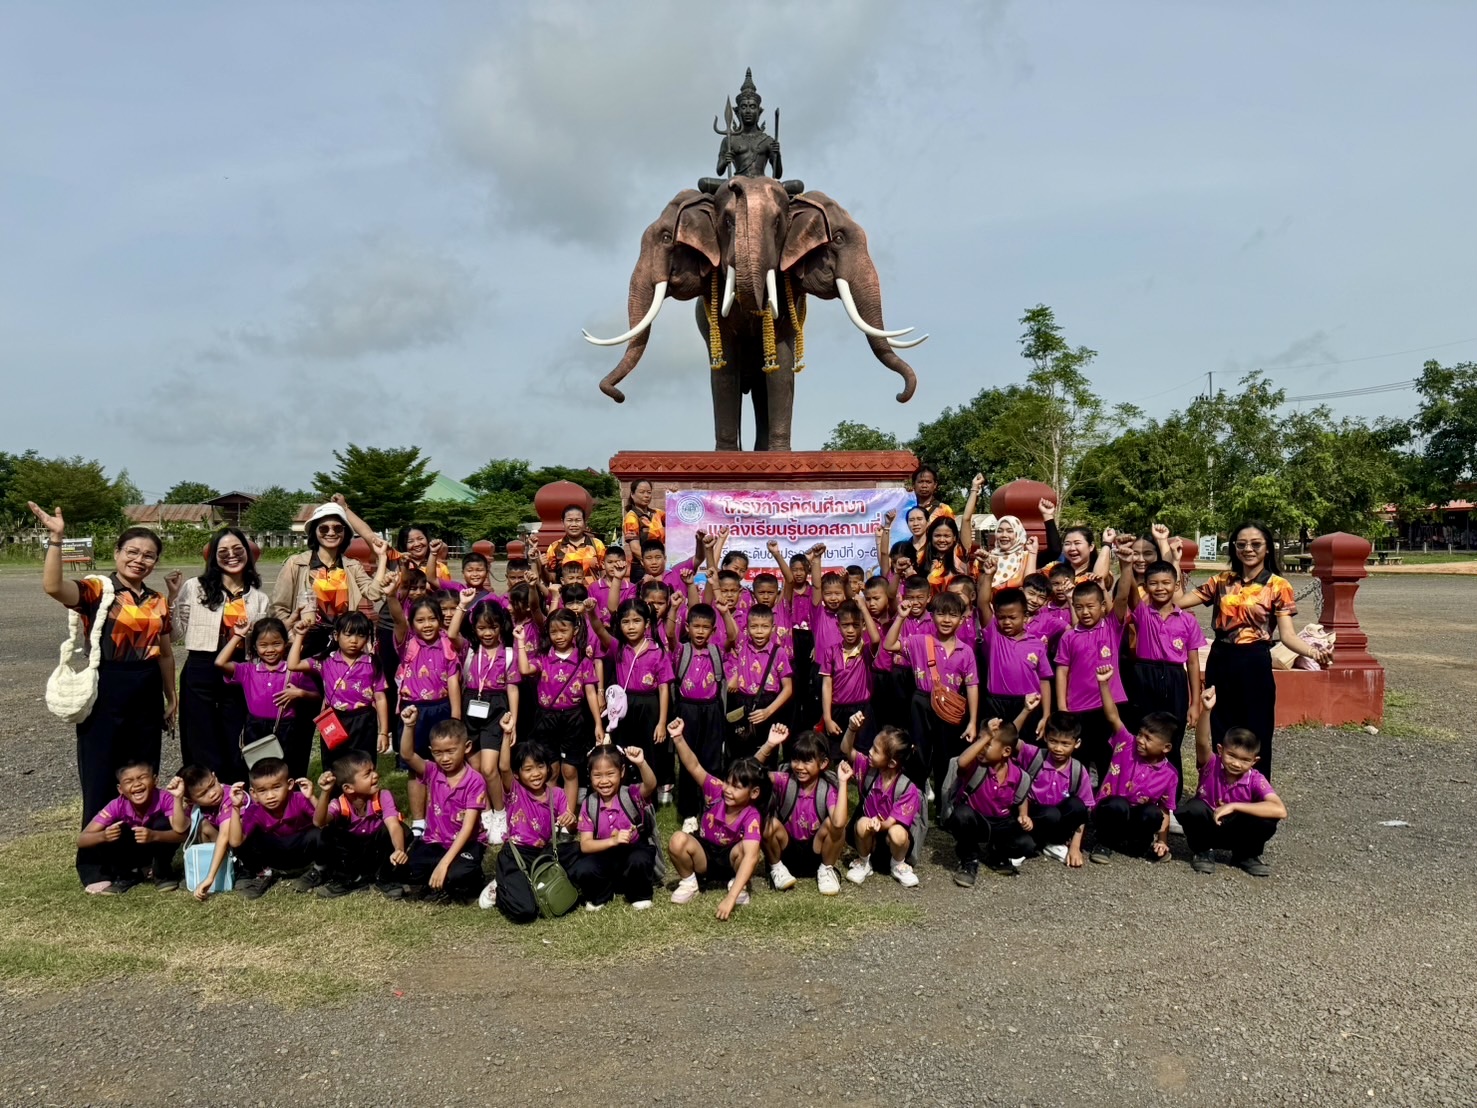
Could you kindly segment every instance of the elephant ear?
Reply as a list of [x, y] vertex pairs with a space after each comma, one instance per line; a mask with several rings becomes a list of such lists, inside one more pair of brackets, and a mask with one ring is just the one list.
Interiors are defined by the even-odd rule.
[[712, 266], [717, 266], [720, 259], [719, 245], [713, 219], [713, 208], [711, 199], [704, 196], [682, 207], [677, 220], [676, 241], [702, 254]]
[[791, 202], [789, 223], [781, 258], [781, 270], [788, 271], [805, 255], [825, 245], [830, 241], [831, 233], [828, 216], [822, 207], [809, 201], [802, 194]]

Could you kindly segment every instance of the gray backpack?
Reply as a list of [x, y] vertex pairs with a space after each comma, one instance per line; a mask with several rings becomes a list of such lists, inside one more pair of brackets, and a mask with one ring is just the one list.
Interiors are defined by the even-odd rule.
[[[1070, 759], [1068, 797], [1075, 796], [1078, 791], [1082, 780], [1083, 768], [1082, 763], [1076, 758]], [[1047, 756], [1047, 751], [1044, 747], [1038, 749], [1025, 773], [1029, 775], [1033, 784], [1036, 777], [1043, 767]]]
[[[776, 793], [773, 798], [772, 813], [781, 824], [785, 824], [794, 811], [799, 797], [799, 785], [787, 764], [779, 766], [779, 772], [787, 773], [787, 785], [782, 793]], [[828, 771], [821, 775], [816, 785], [815, 802], [816, 813], [821, 823], [826, 821], [834, 807], [839, 787], [838, 779]]]
[[[955, 807], [963, 806], [983, 784], [990, 769], [983, 761], [977, 761], [968, 779], [960, 783], [959, 776], [958, 758], [951, 758], [948, 764], [942, 787], [936, 798], [939, 819], [941, 823], [949, 818]], [[1027, 798], [1033, 785], [1035, 774], [1040, 767], [1038, 763], [1029, 768], [1023, 769], [1011, 805], [1017, 807]]]
[[[627, 787], [621, 786], [617, 793], [622, 809], [635, 829], [639, 838], [655, 846], [655, 876], [657, 884], [661, 884], [666, 878], [665, 856], [658, 839], [655, 817], [649, 805], [639, 804], [631, 795]], [[593, 826], [597, 826], [600, 798], [593, 790], [586, 794], [584, 801], [584, 815]]]
[[[911, 844], [907, 857], [909, 864], [916, 866], [921, 859], [922, 849], [928, 829], [927, 802], [923, 801], [919, 806], [918, 815], [911, 827]], [[875, 787], [880, 776], [879, 770], [870, 767], [859, 782], [859, 797], [853, 819], [859, 818], [863, 810], [867, 798]], [[913, 784], [905, 774], [899, 773], [892, 788], [892, 795], [894, 803], [900, 799]]]
[[[727, 682], [724, 677], [724, 670], [721, 653], [716, 645], [710, 642], [707, 647], [707, 653], [711, 661], [723, 709], [727, 711]], [[684, 642], [681, 647], [676, 674], [677, 693], [680, 697], [681, 684], [694, 656], [694, 650], [691, 642]]]

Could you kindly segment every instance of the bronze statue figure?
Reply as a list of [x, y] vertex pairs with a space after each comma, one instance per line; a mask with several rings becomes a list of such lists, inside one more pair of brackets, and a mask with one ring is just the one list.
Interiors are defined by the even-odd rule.
[[716, 451], [740, 450], [743, 393], [751, 394], [755, 418], [754, 450], [790, 451], [795, 377], [804, 367], [804, 330], [807, 296], [840, 300], [853, 324], [863, 332], [875, 357], [904, 380], [897, 401], [909, 401], [917, 385], [914, 371], [896, 351], [917, 346], [929, 336], [903, 340], [913, 329], [885, 330], [878, 273], [869, 254], [865, 232], [840, 205], [821, 192], [805, 192], [801, 181], [778, 181], [782, 164], [778, 139], [760, 125], [761, 103], [749, 72], [737, 98], [738, 120], [726, 109], [727, 130], [719, 150], [718, 172], [732, 171], [731, 178], [702, 178], [699, 190], [680, 191], [644, 233], [628, 292], [629, 331], [609, 339], [585, 338], [596, 345], [628, 345], [620, 362], [600, 383], [601, 390], [619, 403], [626, 399], [618, 386], [642, 358], [651, 326], [666, 298], [696, 301], [697, 326], [708, 346]]

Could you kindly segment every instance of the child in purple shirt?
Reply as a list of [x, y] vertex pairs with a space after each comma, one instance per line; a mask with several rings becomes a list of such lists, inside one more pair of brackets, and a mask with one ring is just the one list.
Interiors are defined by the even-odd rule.
[[599, 685], [594, 663], [578, 646], [575, 639], [584, 618], [582, 605], [579, 612], [567, 608], [551, 613], [546, 622], [547, 647], [532, 654], [525, 636], [514, 631], [521, 675], [538, 678], [537, 705], [530, 737], [548, 748], [559, 765], [568, 808], [574, 810], [578, 783], [578, 767], [591, 747], [605, 741], [605, 735], [598, 702]]
[[843, 757], [850, 759], [859, 790], [860, 813], [849, 834], [860, 857], [847, 871], [848, 880], [859, 886], [874, 872], [874, 866], [889, 865], [891, 876], [906, 888], [916, 887], [919, 882], [910, 860], [921, 854], [925, 803], [922, 793], [902, 770], [913, 755], [907, 735], [895, 727], [882, 727], [876, 735], [869, 753], [856, 752], [855, 743], [864, 721], [859, 714], [852, 717], [842, 743]]
[[414, 750], [418, 709], [412, 703], [401, 710], [400, 756], [427, 785], [426, 831], [412, 843], [403, 876], [406, 883], [405, 894], [416, 897], [445, 897], [465, 903], [476, 899], [483, 884], [482, 865], [487, 835], [480, 818], [488, 803], [485, 779], [469, 762], [471, 741], [461, 720], [447, 719], [437, 724], [430, 736], [430, 759], [424, 758]]
[[172, 826], [188, 838], [194, 811], [201, 813], [197, 835], [200, 842], [216, 844], [211, 864], [205, 877], [192, 892], [198, 902], [207, 900], [215, 880], [229, 853], [227, 830], [231, 814], [230, 792], [223, 786], [215, 773], [203, 766], [193, 764], [182, 767], [178, 775], [167, 783], [166, 790], [183, 802], [172, 818]]
[[981, 855], [990, 870], [1013, 877], [1033, 848], [1028, 811], [1031, 780], [1013, 759], [1018, 741], [1017, 725], [992, 717], [982, 729], [983, 735], [960, 754], [952, 809], [944, 825], [954, 837], [959, 864], [953, 878], [956, 885], [970, 889], [976, 884]]
[[499, 769], [508, 815], [508, 837], [495, 861], [493, 880], [485, 887], [477, 904], [484, 909], [496, 908], [508, 921], [519, 924], [532, 923], [539, 915], [539, 906], [527, 873], [539, 862], [556, 859], [568, 874], [579, 855], [579, 846], [568, 837], [576, 823], [575, 812], [555, 770], [557, 757], [542, 741], [517, 739], [514, 719], [508, 715], [503, 722], [504, 736], [499, 756]]
[[[394, 643], [399, 657], [395, 677], [399, 706], [414, 705], [418, 708], [415, 747], [423, 760], [429, 755], [429, 734], [441, 720], [461, 717], [461, 665], [459, 655], [443, 628], [440, 596], [419, 598], [412, 604], [407, 617], [398, 604], [389, 604], [394, 620]], [[412, 771], [407, 785], [412, 831], [418, 833], [424, 830], [427, 800], [425, 783]], [[460, 607], [457, 599], [452, 597], [453, 609]]]
[[1202, 679], [1198, 652], [1207, 642], [1197, 617], [1190, 611], [1181, 609], [1173, 602], [1180, 581], [1176, 566], [1158, 560], [1147, 567], [1144, 576], [1145, 597], [1131, 611], [1136, 637], [1128, 710], [1125, 718], [1131, 728], [1151, 712], [1166, 712], [1180, 721], [1170, 760], [1177, 776], [1177, 790], [1182, 791], [1182, 743], [1185, 724], [1195, 725], [1198, 714]]
[[[1088, 581], [1075, 587], [1072, 602], [1076, 625], [1062, 634], [1055, 651], [1055, 710], [1073, 712], [1081, 719], [1083, 760], [1101, 780], [1110, 759], [1109, 739], [1119, 727], [1110, 724], [1101, 706], [1096, 671], [1099, 666], [1109, 666], [1112, 673], [1110, 684], [1111, 699], [1121, 713], [1127, 700], [1119, 675], [1119, 653], [1124, 623], [1117, 612], [1109, 610], [1105, 593], [1097, 581]], [[1124, 597], [1134, 588], [1131, 573], [1121, 573], [1117, 588]]]
[[[655, 838], [656, 826], [650, 802], [657, 790], [657, 780], [640, 747], [632, 744], [623, 751], [613, 745], [598, 746], [589, 756], [587, 769], [591, 787], [581, 807], [577, 823], [579, 850], [568, 874], [580, 891], [590, 912], [601, 909], [619, 890], [633, 909], [639, 911], [651, 908], [660, 846]], [[639, 772], [639, 784], [621, 785], [628, 764]]]
[[172, 856], [185, 835], [174, 828], [177, 821], [185, 819], [181, 797], [159, 789], [152, 764], [143, 759], [130, 759], [117, 770], [118, 797], [103, 807], [86, 825], [77, 839], [78, 866], [97, 866], [102, 879], [84, 885], [87, 894], [118, 895], [150, 877], [159, 889], [176, 889], [179, 884], [172, 871]]
[[[287, 666], [288, 634], [285, 624], [274, 616], [256, 621], [248, 630], [243, 622], [235, 624], [215, 660], [215, 666], [224, 673], [226, 682], [242, 687], [246, 716], [239, 738], [232, 736], [228, 752], [217, 753], [215, 759], [220, 764], [210, 764], [209, 758], [197, 758], [206, 768], [231, 780], [245, 780], [247, 767], [240, 753], [240, 747], [275, 733], [282, 737], [308, 734], [303, 729], [291, 727], [297, 700], [316, 699], [317, 689], [309, 674], [290, 672]], [[309, 745], [297, 744], [301, 748], [290, 750], [288, 758], [290, 764], [299, 763], [305, 771], [311, 751]], [[247, 661], [233, 661], [237, 651], [244, 643]]]
[[[676, 695], [675, 717], [682, 721], [687, 742], [705, 771], [710, 774], [721, 774], [724, 767], [724, 742], [727, 726], [725, 718], [726, 679], [721, 654], [712, 640], [717, 618], [716, 611], [706, 603], [689, 608], [687, 615], [687, 642], [676, 648], [673, 664]], [[701, 790], [690, 775], [683, 774], [676, 782], [676, 805], [684, 833], [694, 835], [704, 806]], [[655, 769], [660, 783], [669, 783], [663, 775], [673, 763], [670, 755]]]
[[596, 619], [590, 625], [600, 643], [612, 685], [624, 690], [625, 714], [617, 721], [607, 721], [611, 732], [611, 741], [620, 746], [638, 746], [644, 753], [643, 763], [657, 761], [657, 750], [661, 747], [669, 760], [672, 754], [666, 746], [666, 730], [670, 709], [670, 688], [673, 677], [671, 657], [654, 635], [654, 615], [644, 602], [633, 599], [621, 602], [615, 614], [613, 635]]
[[[794, 691], [790, 659], [773, 640], [773, 618], [770, 610], [756, 603], [750, 610], [746, 633], [730, 650], [724, 666], [729, 692], [727, 751], [730, 756], [752, 755], [760, 745], [759, 728], [791, 704]], [[725, 622], [732, 622], [730, 613], [722, 611]]]
[[[1053, 672], [1045, 639], [1029, 631], [1027, 617], [1028, 603], [1025, 592], [1017, 587], [993, 591], [991, 575], [994, 571], [994, 559], [986, 557], [978, 598], [978, 606], [984, 625], [981, 635], [981, 654], [984, 660], [985, 711], [993, 718], [1012, 720], [1019, 715], [1028, 698], [1035, 696], [1038, 705], [1050, 703]], [[1020, 734], [1035, 736], [1040, 730], [1038, 713], [1031, 713]]]
[[[957, 639], [957, 630], [964, 616], [964, 606], [957, 594], [945, 591], [932, 600], [934, 632], [907, 633], [907, 618], [895, 621], [882, 645], [911, 669], [914, 688], [910, 713], [910, 729], [915, 750], [914, 773], [931, 775], [931, 786], [935, 794], [941, 786], [949, 761], [976, 739], [979, 706], [977, 662], [973, 652]], [[935, 673], [944, 687], [966, 698], [967, 713], [960, 723], [948, 723], [937, 714], [931, 700]]]
[[699, 894], [701, 878], [713, 883], [727, 879], [727, 892], [714, 913], [719, 920], [728, 920], [736, 907], [749, 904], [748, 886], [761, 857], [762, 823], [760, 812], [768, 809], [769, 778], [760, 763], [752, 757], [734, 759], [725, 780], [707, 772], [685, 740], [683, 722], [679, 719], [669, 725], [669, 734], [684, 769], [697, 783], [708, 805], [701, 818], [695, 835], [679, 830], [669, 840], [669, 853], [680, 880], [671, 897], [673, 904], [687, 904]]
[[1095, 671], [1105, 716], [1113, 730], [1110, 764], [1099, 788], [1092, 819], [1097, 841], [1089, 856], [1094, 863], [1107, 864], [1115, 851], [1156, 861], [1168, 855], [1167, 834], [1176, 799], [1176, 777], [1167, 760], [1177, 722], [1165, 713], [1152, 713], [1143, 720], [1135, 736], [1124, 729], [1112, 691], [1113, 668], [1104, 664]]
[[321, 774], [313, 824], [320, 829], [320, 863], [325, 869], [325, 882], [315, 890], [319, 897], [334, 898], [346, 895], [373, 882], [387, 897], [396, 898], [403, 895], [403, 882], [391, 880], [395, 870], [409, 863], [405, 833], [392, 792], [381, 787], [374, 759], [362, 751], [350, 750], [335, 761], [332, 769]]
[[[1032, 780], [1025, 829], [1030, 833], [1036, 848], [1072, 868], [1081, 868], [1084, 860], [1081, 848], [1086, 823], [1096, 803], [1087, 769], [1076, 757], [1080, 744], [1080, 722], [1072, 713], [1054, 712], [1045, 719], [1042, 746], [1019, 741], [1014, 758]], [[1032, 695], [1015, 722], [1019, 733], [1039, 705]]]
[[[295, 628], [287, 663], [289, 670], [316, 675], [323, 690], [323, 706], [336, 714], [349, 738], [336, 749], [341, 754], [348, 745], [373, 755], [390, 750], [389, 711], [385, 680], [372, 649], [374, 627], [362, 612], [354, 611], [343, 614], [335, 621], [333, 634], [338, 648], [323, 658], [304, 658], [304, 640], [311, 627], [301, 623]], [[336, 751], [323, 742], [321, 752], [322, 761], [331, 763]]]
[[1178, 807], [1177, 814], [1192, 854], [1192, 868], [1199, 873], [1214, 873], [1216, 848], [1230, 851], [1232, 863], [1254, 877], [1270, 876], [1270, 870], [1260, 855], [1287, 812], [1286, 806], [1257, 767], [1261, 744], [1257, 734], [1246, 728], [1230, 728], [1218, 748], [1212, 753], [1211, 712], [1217, 700], [1214, 687], [1204, 689], [1199, 699], [1199, 714], [1196, 723], [1196, 759], [1200, 777], [1196, 797]]
[[[864, 633], [865, 620], [861, 606], [848, 599], [837, 610], [838, 638], [823, 645], [817, 643], [817, 666], [821, 684], [821, 719], [832, 746], [831, 757], [839, 761], [840, 743], [844, 722], [857, 712], [868, 713], [873, 695], [872, 664], [867, 654]], [[875, 637], [877, 633], [874, 623], [866, 633]]]
[[226, 833], [239, 869], [248, 875], [243, 879], [239, 872], [233, 890], [248, 900], [259, 898], [279, 879], [283, 871], [304, 870], [293, 886], [298, 892], [309, 892], [322, 882], [323, 871], [314, 866], [321, 838], [313, 823], [314, 807], [311, 782], [303, 778], [293, 779], [285, 761], [271, 757], [256, 762], [249, 771], [250, 793], [239, 785], [232, 785], [230, 795], [231, 811]]
[[[791, 888], [797, 883], [796, 870], [802, 876], [814, 876], [821, 895], [839, 895], [840, 887], [836, 867], [845, 846], [849, 804], [848, 788], [854, 774], [849, 763], [841, 761], [834, 775], [829, 774], [828, 743], [814, 731], [803, 731], [794, 738], [788, 764], [770, 775], [774, 800], [764, 828], [763, 850], [770, 867], [770, 882], [778, 892]], [[774, 723], [755, 758], [762, 763], [790, 737], [788, 727]]]

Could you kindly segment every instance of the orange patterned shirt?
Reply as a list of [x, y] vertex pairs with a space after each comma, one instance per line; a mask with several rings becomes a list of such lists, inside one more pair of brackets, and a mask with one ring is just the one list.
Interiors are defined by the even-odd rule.
[[570, 545], [566, 539], [561, 539], [551, 546], [546, 557], [546, 564], [557, 573], [559, 567], [570, 561], [577, 562], [582, 568], [587, 581], [592, 580], [604, 562], [606, 549], [602, 541], [586, 534], [585, 541], [577, 545]]
[[632, 508], [625, 514], [623, 522], [623, 537], [625, 542], [637, 542], [647, 539], [665, 541], [664, 512], [659, 509], [653, 509], [644, 514]]
[[[164, 596], [144, 585], [136, 592], [124, 586], [114, 574], [113, 578], [114, 600], [109, 610], [101, 615], [104, 620], [100, 648], [102, 661], [145, 661], [159, 658], [161, 640], [168, 637], [171, 631], [168, 603]], [[88, 635], [96, 618], [102, 595], [101, 585], [94, 578], [75, 581], [79, 592], [79, 601], [73, 608], [82, 618]]]
[[1196, 596], [1213, 607], [1213, 627], [1216, 641], [1240, 644], [1270, 642], [1279, 615], [1296, 615], [1295, 591], [1287, 580], [1264, 569], [1255, 579], [1243, 583], [1233, 571], [1228, 570], [1217, 574], [1195, 590]]

